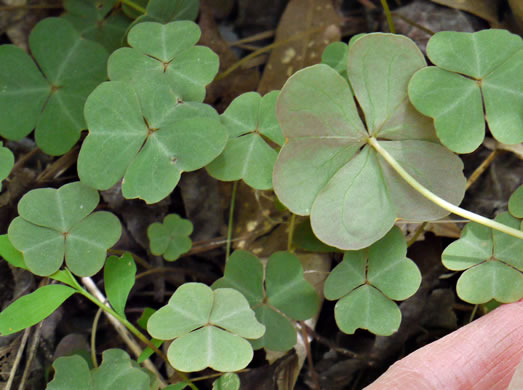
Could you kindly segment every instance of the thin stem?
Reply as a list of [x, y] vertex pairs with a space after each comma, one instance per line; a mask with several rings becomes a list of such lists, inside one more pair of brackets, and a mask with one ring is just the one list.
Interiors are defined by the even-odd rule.
[[395, 27], [393, 22], [391, 12], [387, 2], [387, 0], [380, 0], [386, 16], [389, 27], [390, 32], [394, 34], [395, 33], [396, 33]]
[[473, 321], [479, 307], [479, 305], [477, 304], [475, 305], [474, 305], [473, 309], [469, 318], [468, 324], [469, 323]]
[[234, 214], [235, 202], [238, 184], [238, 181], [235, 181], [233, 184], [231, 199], [230, 205], [227, 236], [226, 251], [226, 263], [228, 260], [230, 255], [232, 235], [234, 218]]
[[[495, 148], [487, 157], [475, 170], [472, 174], [467, 181], [465, 189], [469, 189], [470, 187], [480, 176], [494, 160], [498, 153]], [[429, 222], [423, 222], [418, 228], [415, 232], [413, 236], [408, 242], [406, 247], [410, 247], [424, 231], [428, 223]]]
[[311, 34], [324, 30], [326, 28], [323, 26], [318, 28], [310, 29], [301, 33], [299, 33], [287, 39], [279, 41], [274, 42], [244, 57], [232, 65], [227, 69], [221, 73], [217, 75], [214, 81], [217, 81], [226, 77], [235, 70], [252, 59], [260, 55], [273, 49], [303, 38]]
[[91, 345], [91, 359], [94, 367], [98, 369], [98, 364], [96, 356], [96, 334], [100, 317], [102, 313], [103, 312], [101, 308], [99, 308], [94, 318], [91, 333], [91, 337], [90, 341]]
[[317, 390], [321, 390], [321, 386], [319, 380], [318, 374], [315, 369], [313, 363], [312, 354], [309, 341], [309, 336], [307, 331], [304, 325], [304, 321], [299, 321], [300, 327], [300, 333], [305, 347], [309, 369], [310, 374], [315, 388]]
[[287, 250], [292, 253], [294, 252], [293, 242], [293, 238], [295, 227], [295, 222], [296, 216], [295, 214], [291, 214], [290, 222], [289, 226], [288, 235]]
[[130, 0], [121, 0], [121, 4], [127, 5], [129, 7], [143, 14], [147, 13], [146, 12], [146, 9], [137, 4]]
[[497, 155], [498, 153], [497, 149], [493, 149], [487, 157], [475, 170], [472, 174], [467, 181], [466, 188], [467, 189], [479, 178], [493, 161]]
[[389, 164], [406, 182], [422, 195], [437, 205], [450, 212], [472, 221], [502, 232], [517, 238], [523, 239], [523, 232], [482, 216], [461, 208], [441, 198], [423, 186], [408, 173], [403, 168], [378, 142], [374, 137], [369, 137], [368, 142]]

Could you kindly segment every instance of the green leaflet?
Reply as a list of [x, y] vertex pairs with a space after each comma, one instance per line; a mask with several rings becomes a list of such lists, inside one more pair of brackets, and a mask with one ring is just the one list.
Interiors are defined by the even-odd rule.
[[61, 285], [48, 285], [39, 288], [35, 291], [29, 294], [23, 296], [12, 303], [0, 313], [0, 335], [5, 336], [19, 331], [34, 325], [51, 315], [63, 302], [77, 291], [67, 286]]
[[2, 142], [0, 142], [0, 192], [2, 189], [2, 181], [8, 177], [14, 165], [14, 156], [12, 152], [7, 148], [2, 146]]
[[[400, 178], [366, 141], [371, 135], [418, 181], [437, 195], [454, 204], [459, 204], [464, 194], [465, 179], [462, 173], [463, 166], [459, 158], [437, 143], [433, 127], [429, 119], [418, 113], [410, 104], [407, 97], [407, 84], [413, 73], [426, 66], [423, 55], [411, 40], [405, 37], [388, 34], [377, 33], [362, 36], [353, 42], [349, 50], [347, 68], [350, 85], [333, 69], [325, 65], [315, 65], [298, 72], [289, 79], [281, 91], [276, 108], [277, 117], [287, 142], [282, 148], [275, 165], [273, 177], [274, 189], [281, 202], [298, 215], [310, 215], [312, 228], [316, 236], [328, 245], [343, 249], [360, 249], [368, 246], [385, 235], [393, 225], [396, 218], [419, 220], [437, 219], [449, 213], [423, 197]], [[356, 98], [365, 116], [365, 126], [361, 120], [353, 98]]]
[[36, 128], [35, 136], [38, 145], [45, 152], [52, 155], [59, 155], [68, 152], [79, 138], [81, 130], [86, 128], [82, 111], [86, 98], [95, 87], [106, 78], [106, 62], [108, 54], [104, 48], [96, 43], [83, 39], [70, 23], [60, 18], [46, 18], [33, 29], [29, 38], [29, 44], [36, 63], [23, 50], [11, 45], [0, 45], [0, 135], [10, 139], [17, 140], [24, 137]]
[[415, 74], [409, 84], [409, 97], [414, 105], [420, 112], [433, 118], [438, 136], [443, 144], [458, 153], [471, 153], [483, 142], [485, 127], [485, 116], [494, 138], [503, 143], [512, 144], [523, 142], [523, 115], [520, 108], [523, 104], [523, 42], [522, 38], [505, 30], [490, 29], [471, 33], [446, 31], [435, 34], [430, 40], [427, 46], [428, 57], [436, 66], [425, 68]]
[[122, 257], [110, 256], [106, 261], [104, 269], [104, 280], [106, 295], [111, 305], [118, 314], [125, 318], [125, 307], [129, 293], [135, 283], [136, 269], [136, 265], [133, 258], [129, 253], [125, 253]]

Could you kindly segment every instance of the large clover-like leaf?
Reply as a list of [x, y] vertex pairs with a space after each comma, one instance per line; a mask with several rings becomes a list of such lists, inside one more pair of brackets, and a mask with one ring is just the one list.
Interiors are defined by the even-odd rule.
[[111, 52], [122, 46], [122, 41], [126, 31], [131, 21], [120, 9], [113, 8], [118, 2], [118, 0], [107, 0], [103, 1], [95, 0], [66, 0], [64, 3], [64, 8], [67, 12], [62, 17], [69, 21], [84, 38], [98, 42]]
[[133, 27], [128, 35], [128, 42], [131, 48], [123, 48], [114, 52], [109, 59], [108, 66], [109, 77], [113, 80], [131, 81], [138, 90], [149, 83], [149, 78], [154, 75], [161, 77], [161, 83], [168, 83], [176, 94], [177, 98], [186, 101], [203, 101], [205, 94], [205, 86], [212, 81], [218, 70], [219, 61], [218, 56], [207, 47], [195, 46], [200, 37], [200, 28], [192, 21], [177, 21], [164, 25], [159, 23], [149, 22], [141, 23]]
[[124, 81], [111, 81], [98, 86], [89, 97], [85, 106], [85, 117], [90, 131], [83, 144], [78, 159], [78, 173], [83, 183], [102, 190], [108, 189], [124, 177], [122, 187], [123, 195], [127, 198], [140, 198], [149, 203], [155, 203], [168, 196], [177, 184], [182, 172], [196, 170], [206, 165], [222, 152], [227, 140], [227, 130], [220, 124], [218, 115], [210, 106], [200, 103], [179, 101], [168, 85], [163, 84], [153, 77], [148, 84], [135, 89]]
[[280, 200], [293, 212], [300, 215], [310, 215], [313, 230], [319, 239], [330, 245], [343, 249], [358, 249], [366, 247], [385, 235], [393, 225], [396, 218], [416, 220], [428, 220], [440, 218], [448, 213], [423, 197], [400, 178], [368, 142], [371, 136], [412, 176], [430, 190], [451, 203], [458, 204], [464, 195], [465, 179], [462, 173], [463, 164], [459, 158], [437, 143], [430, 119], [419, 114], [410, 104], [407, 97], [407, 82], [414, 72], [426, 65], [423, 56], [412, 40], [402, 36], [378, 33], [365, 35], [356, 40], [348, 51], [348, 76], [356, 98], [365, 116], [366, 128], [361, 121], [349, 85], [335, 70], [326, 65], [316, 65], [298, 72], [289, 79], [283, 88], [277, 103], [277, 116], [284, 135], [288, 141], [283, 147], [276, 163], [273, 177], [274, 189]]
[[257, 321], [254, 314], [244, 296], [234, 289], [221, 288], [214, 291], [204, 284], [198, 283], [186, 283], [179, 287], [172, 296], [167, 305], [161, 308], [150, 317], [147, 327], [150, 334], [154, 337], [161, 340], [175, 339], [171, 344], [168, 351], [168, 359], [175, 369], [186, 372], [199, 371], [207, 367], [223, 372], [234, 371], [245, 368], [251, 360], [253, 355], [252, 347], [245, 338], [253, 339], [261, 337], [265, 331], [265, 327]]
[[2, 142], [0, 142], [0, 192], [2, 189], [2, 181], [9, 176], [14, 164], [14, 156], [9, 149], [2, 146]]
[[180, 255], [187, 252], [191, 249], [192, 242], [189, 236], [193, 230], [193, 226], [190, 221], [182, 218], [176, 214], [169, 214], [164, 219], [163, 223], [156, 222], [150, 225], [147, 230], [147, 235], [149, 239], [151, 252], [155, 255], [162, 256], [168, 261], [173, 261], [179, 258]]
[[70, 23], [60, 18], [46, 18], [33, 29], [29, 38], [30, 48], [36, 63], [22, 49], [9, 45], [0, 45], [0, 135], [10, 139], [18, 140], [26, 136], [36, 126], [36, 141], [43, 151], [52, 155], [59, 155], [69, 151], [79, 138], [81, 130], [86, 129], [82, 111], [86, 98], [93, 89], [106, 78], [106, 62], [108, 54], [104, 48], [97, 43], [83, 39]]
[[509, 200], [508, 207], [510, 214], [517, 218], [519, 218], [523, 219], [523, 185], [520, 185], [511, 196]]
[[92, 213], [99, 201], [99, 196], [97, 191], [79, 182], [75, 182], [64, 185], [58, 190], [50, 188], [32, 190], [23, 196], [18, 205], [18, 211], [20, 216], [14, 219], [9, 226], [8, 233], [9, 239], [15, 248], [23, 253], [25, 264], [33, 273], [43, 276], [51, 275], [60, 268], [65, 258], [66, 264], [72, 272], [80, 276], [91, 276], [101, 269], [105, 261], [107, 249], [117, 242], [121, 234], [121, 226], [119, 220], [113, 214], [104, 211]]
[[87, 362], [81, 357], [76, 355], [58, 358], [53, 364], [55, 371], [55, 378], [47, 385], [46, 390], [69, 390], [73, 389], [80, 390], [151, 390], [151, 379], [147, 373], [135, 365], [126, 352], [119, 349], [110, 349], [103, 352], [103, 363], [98, 367], [90, 371]]
[[222, 122], [229, 132], [229, 140], [223, 153], [211, 163], [207, 167], [208, 172], [217, 179], [225, 181], [230, 181], [242, 179], [250, 186], [256, 189], [264, 190], [272, 188], [272, 174], [277, 155], [277, 151], [266, 141], [268, 140], [278, 145], [282, 145], [284, 140], [276, 118], [274, 108], [279, 92], [274, 90], [262, 98], [258, 93], [249, 92], [239, 96], [233, 101], [221, 117]]
[[310, 318], [316, 314], [319, 308], [320, 300], [312, 285], [303, 278], [303, 268], [298, 258], [289, 252], [277, 252], [271, 255], [267, 263], [265, 275], [265, 286], [263, 279], [263, 267], [259, 259], [248, 252], [239, 250], [234, 252], [229, 259], [226, 265], [224, 276], [213, 284], [213, 288], [229, 287], [238, 290], [246, 297], [256, 314], [257, 319], [266, 326], [266, 331], [262, 338], [253, 341], [253, 345], [256, 349], [264, 347], [270, 350], [286, 351], [292, 348], [296, 343], [296, 330], [293, 324], [289, 319], [302, 320]]
[[387, 235], [367, 249], [355, 251], [346, 252], [342, 262], [333, 269], [325, 283], [324, 291], [326, 299], [333, 300], [341, 298], [335, 305], [335, 319], [340, 329], [345, 333], [352, 334], [359, 328], [367, 329], [372, 332], [379, 335], [390, 335], [398, 329], [401, 321], [401, 312], [393, 300], [402, 300], [406, 299], [415, 293], [421, 282], [421, 275], [415, 263], [406, 257], [407, 247], [405, 240], [399, 228], [394, 227]]
[[[457, 293], [461, 299], [474, 304], [485, 303], [493, 299], [502, 302], [513, 302], [523, 298], [523, 240], [508, 235], [491, 229], [479, 224], [471, 222], [465, 226], [461, 238], [449, 245], [442, 254], [442, 263], [451, 270], [466, 270], [460, 277], [457, 284]], [[507, 213], [503, 213], [496, 216], [496, 221], [517, 229], [521, 227], [521, 221]]]
[[472, 33], [446, 31], [435, 34], [430, 40], [427, 46], [427, 53], [430, 59], [436, 66], [420, 70], [413, 77], [409, 85], [409, 97], [416, 108], [421, 112], [433, 118], [438, 136], [443, 144], [458, 153], [468, 153], [473, 151], [483, 142], [485, 127], [485, 115], [494, 138], [503, 143], [512, 144], [523, 142], [523, 40], [518, 36], [507, 31], [490, 29]]

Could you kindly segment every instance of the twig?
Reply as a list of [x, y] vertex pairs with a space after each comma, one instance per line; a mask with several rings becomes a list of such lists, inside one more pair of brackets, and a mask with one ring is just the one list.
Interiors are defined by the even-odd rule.
[[309, 366], [309, 371], [316, 390], [321, 390], [321, 386], [319, 380], [318, 374], [314, 367], [311, 350], [309, 340], [309, 336], [307, 331], [304, 325], [305, 325], [304, 321], [299, 321], [300, 329], [300, 334], [304, 344], [306, 351], [308, 364]]
[[[108, 319], [122, 339], [137, 358], [139, 357], [143, 351], [139, 345], [132, 338], [127, 330], [119, 320], [106, 312], [104, 312]], [[90, 293], [100, 301], [104, 303], [106, 306], [110, 307], [105, 296], [104, 296], [90, 277], [82, 277], [81, 279], [83, 284]], [[152, 362], [148, 358], [144, 362], [144, 366], [155, 374], [162, 386], [166, 386], [165, 381]]]
[[32, 328], [26, 328], [22, 337], [22, 339], [10, 372], [10, 374], [4, 390], [10, 390], [15, 378], [16, 372], [21, 360], [31, 329]]
[[21, 381], [18, 388], [19, 390], [23, 390], [26, 388], [25, 383], [29, 375], [30, 369], [33, 359], [36, 354], [36, 349], [39, 343], [41, 334], [41, 328], [43, 324], [43, 321], [38, 324], [38, 325], [33, 335], [32, 340], [31, 346], [29, 350], [29, 354], [22, 377]]

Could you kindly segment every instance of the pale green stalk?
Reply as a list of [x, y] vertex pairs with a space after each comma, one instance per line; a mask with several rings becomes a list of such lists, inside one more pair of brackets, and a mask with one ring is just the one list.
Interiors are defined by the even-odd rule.
[[483, 225], [502, 232], [517, 238], [523, 239], [523, 231], [518, 230], [505, 225], [493, 220], [484, 217], [459, 207], [441, 198], [423, 186], [408, 173], [403, 168], [378, 142], [374, 137], [369, 137], [368, 142], [389, 164], [406, 182], [422, 195], [444, 209], [469, 220]]

